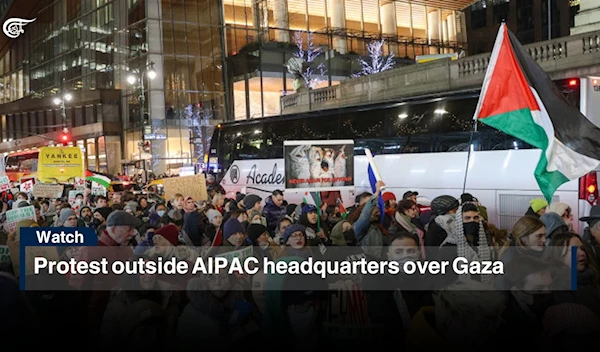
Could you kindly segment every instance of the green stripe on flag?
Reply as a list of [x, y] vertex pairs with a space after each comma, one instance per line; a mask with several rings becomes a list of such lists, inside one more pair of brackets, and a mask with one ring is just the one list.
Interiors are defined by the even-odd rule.
[[111, 180], [107, 177], [100, 175], [95, 175], [91, 176], [85, 177], [87, 178], [85, 179], [90, 181], [95, 182], [108, 189], [110, 186], [110, 184]]
[[487, 125], [519, 139], [533, 146], [542, 150], [541, 156], [534, 173], [536, 180], [541, 191], [550, 204], [554, 192], [563, 184], [569, 181], [567, 177], [558, 171], [547, 171], [548, 161], [546, 156], [546, 152], [549, 143], [548, 138], [554, 138], [554, 136], [548, 136], [543, 128], [535, 122], [529, 108], [517, 110], [480, 119], [479, 120]]

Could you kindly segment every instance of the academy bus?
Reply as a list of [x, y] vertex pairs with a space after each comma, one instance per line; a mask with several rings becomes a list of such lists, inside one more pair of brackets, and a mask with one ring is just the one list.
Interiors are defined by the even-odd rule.
[[[399, 198], [408, 190], [416, 191], [428, 200], [445, 193], [459, 198], [463, 188], [469, 146], [472, 151], [468, 168], [466, 191], [473, 194], [488, 210], [489, 220], [502, 228], [510, 228], [526, 211], [532, 198], [543, 197], [533, 175], [541, 150], [478, 122], [477, 130], [473, 133], [473, 117], [478, 99], [478, 91], [462, 93], [375, 105], [320, 111], [222, 124], [216, 129], [211, 141], [209, 160], [216, 160], [216, 165], [208, 164], [209, 170], [216, 171], [221, 184], [231, 197], [236, 192], [259, 194], [264, 197], [271, 191], [284, 188], [283, 142], [287, 140], [321, 140], [354, 139], [354, 170], [355, 190], [342, 195], [345, 206], [354, 203], [354, 195], [370, 189], [366, 171], [368, 164], [363, 150], [368, 147], [375, 155], [375, 160], [388, 189]], [[556, 193], [553, 200], [568, 203], [572, 208], [574, 216], [586, 214], [589, 210], [586, 198], [594, 201], [597, 196], [596, 173], [580, 179], [582, 188], [576, 180], [562, 185]], [[580, 104], [579, 82], [571, 79], [557, 82], [569, 100], [576, 105]], [[305, 194], [287, 192], [286, 199], [293, 203], [300, 202]], [[575, 219], [576, 230], [580, 227]]]

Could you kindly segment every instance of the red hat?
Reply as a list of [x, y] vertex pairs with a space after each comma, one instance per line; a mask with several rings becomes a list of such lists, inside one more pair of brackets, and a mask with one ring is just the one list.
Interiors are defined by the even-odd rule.
[[154, 236], [159, 235], [163, 237], [169, 241], [173, 246], [177, 246], [178, 244], [179, 231], [175, 225], [171, 224], [164, 226], [155, 231]]
[[383, 201], [386, 202], [390, 201], [391, 200], [396, 200], [396, 199], [395, 195], [391, 192], [386, 192], [382, 194]]

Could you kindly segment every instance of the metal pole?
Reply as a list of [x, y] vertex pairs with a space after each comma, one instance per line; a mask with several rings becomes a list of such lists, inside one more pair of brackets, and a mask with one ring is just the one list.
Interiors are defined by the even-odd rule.
[[547, 0], [547, 4], [548, 30], [548, 40], [550, 40], [552, 39], [552, 35], [551, 12], [551, 1], [553, 0]]
[[140, 128], [141, 134], [142, 148], [140, 148], [140, 152], [139, 157], [143, 164], [143, 169], [142, 181], [145, 182], [146, 180], [146, 168], [145, 161], [142, 157], [142, 153], [144, 149], [145, 136], [144, 135], [144, 107], [145, 103], [144, 80], [144, 74], [146, 70], [145, 69], [140, 72]]

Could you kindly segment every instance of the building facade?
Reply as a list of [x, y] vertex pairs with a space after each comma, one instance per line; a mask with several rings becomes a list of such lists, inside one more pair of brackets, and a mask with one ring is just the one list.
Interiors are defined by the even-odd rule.
[[[368, 57], [367, 44], [375, 40], [383, 40], [385, 44], [379, 55], [396, 55], [396, 65], [411, 64], [418, 55], [460, 52], [466, 49], [466, 19], [460, 9], [469, 5], [473, 0], [425, 0], [421, 1], [361, 0], [37, 0], [21, 1], [0, 0], [0, 12], [4, 21], [14, 17], [36, 20], [24, 26], [24, 33], [16, 38], [0, 37], [0, 153], [10, 153], [48, 145], [64, 143], [82, 146], [88, 169], [114, 173], [143, 168], [157, 173], [177, 172], [181, 166], [205, 162], [214, 126], [223, 121], [273, 116], [281, 114], [280, 97], [295, 91], [294, 78], [285, 67], [299, 50], [318, 48], [319, 53], [313, 62], [323, 69], [310, 76], [322, 86], [334, 85], [360, 71], [359, 59]], [[70, 93], [73, 99], [56, 106], [52, 101]], [[59, 138], [66, 125], [70, 136], [68, 143]]]
[[366, 45], [375, 40], [385, 40], [381, 55], [396, 54], [396, 66], [414, 63], [415, 56], [444, 53], [459, 53], [466, 48], [466, 25], [464, 15], [460, 10], [470, 4], [471, 0], [448, 1], [444, 0], [404, 1], [374, 0], [223, 0], [227, 62], [230, 85], [231, 116], [236, 120], [280, 115], [281, 110], [280, 101], [281, 95], [295, 92], [292, 75], [284, 67], [298, 50], [299, 39], [305, 52], [309, 43], [320, 49], [320, 55], [315, 58], [313, 68], [321, 64], [323, 71], [315, 70], [314, 78], [320, 81], [315, 87], [334, 85], [360, 71], [359, 59], [369, 56]]
[[[501, 22], [506, 22], [507, 26], [518, 38], [521, 43], [527, 44], [570, 35], [570, 28], [574, 26], [574, 17], [579, 9], [579, 0], [568, 1], [564, 0], [480, 0], [465, 8], [469, 54], [473, 55], [488, 52], [492, 50], [497, 31]], [[550, 12], [550, 21], [548, 21], [548, 12]]]
[[[69, 128], [70, 144], [83, 146], [88, 169], [113, 173], [122, 172], [124, 167], [143, 158], [146, 169], [156, 173], [175, 172], [183, 165], [194, 163], [203, 155], [212, 133], [211, 126], [224, 119], [225, 109], [223, 75], [222, 7], [215, 0], [59, 0], [55, 1], [3, 1], [3, 20], [14, 17], [37, 20], [24, 26], [24, 34], [14, 39], [2, 35], [3, 49], [0, 53], [0, 152], [7, 153], [63, 142], [58, 138], [66, 121]], [[61, 97], [69, 92], [74, 98], [65, 102], [64, 111], [52, 101], [57, 97]], [[157, 74], [153, 80], [144, 74], [151, 70]], [[135, 84], [129, 84], [131, 75], [138, 78]]]

